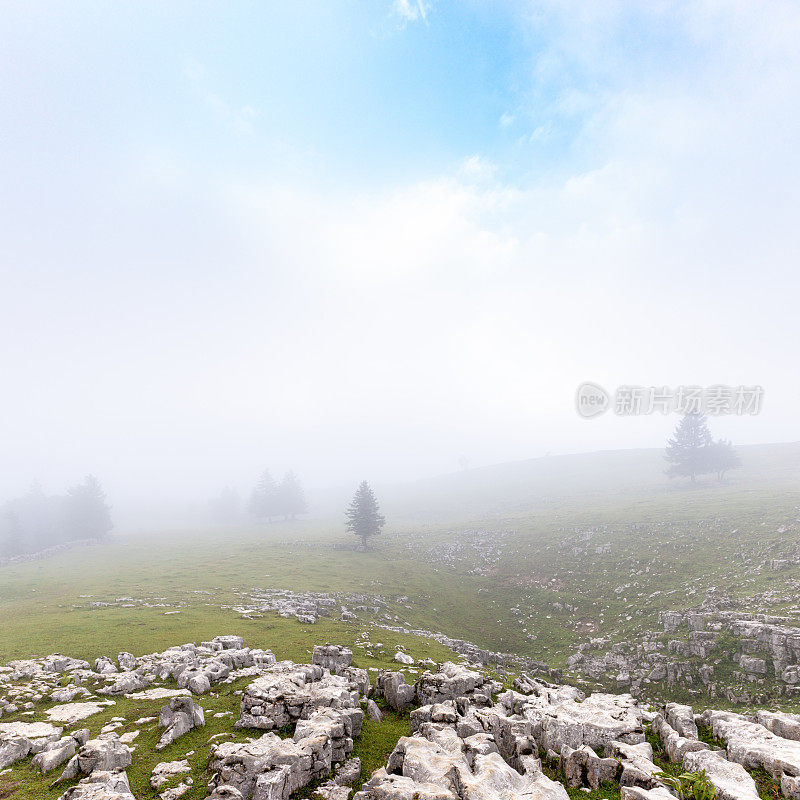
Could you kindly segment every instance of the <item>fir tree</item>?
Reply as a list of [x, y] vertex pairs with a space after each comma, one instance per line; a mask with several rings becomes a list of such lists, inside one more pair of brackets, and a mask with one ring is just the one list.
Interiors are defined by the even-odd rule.
[[345, 513], [347, 530], [362, 539], [362, 546], [366, 549], [369, 538], [380, 534], [386, 520], [381, 514], [374, 494], [367, 481], [363, 480]]
[[735, 469], [741, 466], [741, 461], [731, 442], [727, 440], [720, 439], [713, 442], [708, 450], [709, 464], [710, 470], [716, 473], [718, 480], [722, 481], [727, 471], [731, 469]]
[[65, 521], [69, 539], [102, 538], [110, 532], [113, 526], [110, 514], [110, 507], [105, 503], [106, 498], [99, 481], [92, 474], [85, 478], [83, 483], [69, 489], [65, 501]]
[[17, 514], [12, 510], [7, 510], [0, 513], [0, 556], [15, 556], [25, 552], [26, 548], [24, 541], [24, 533]]
[[265, 470], [262, 474], [258, 483], [251, 494], [250, 500], [248, 506], [248, 510], [251, 516], [257, 520], [270, 519], [278, 513], [278, 488], [269, 471]]
[[280, 513], [293, 519], [298, 514], [303, 514], [307, 512], [307, 505], [303, 489], [297, 476], [294, 472], [289, 471], [284, 476], [278, 489], [278, 508]]
[[693, 483], [697, 475], [712, 471], [710, 467], [710, 447], [712, 443], [712, 438], [704, 415], [696, 413], [690, 413], [683, 416], [667, 446], [664, 458], [670, 463], [666, 473], [670, 477], [680, 476], [690, 478]]

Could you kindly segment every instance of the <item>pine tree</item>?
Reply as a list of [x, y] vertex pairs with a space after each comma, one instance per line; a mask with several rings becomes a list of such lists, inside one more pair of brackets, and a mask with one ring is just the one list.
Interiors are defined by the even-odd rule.
[[690, 413], [683, 416], [667, 446], [664, 458], [670, 463], [666, 473], [670, 477], [690, 477], [693, 483], [697, 475], [712, 471], [710, 464], [710, 450], [712, 443], [712, 438], [706, 422], [705, 414]]
[[366, 550], [368, 538], [381, 534], [381, 530], [385, 523], [385, 517], [381, 515], [375, 496], [367, 481], [362, 481], [345, 513], [347, 530], [351, 532], [362, 540], [362, 545]]
[[277, 504], [278, 496], [277, 487], [268, 469], [262, 473], [258, 483], [251, 494], [248, 510], [251, 516], [257, 520], [270, 519], [278, 513]]
[[102, 538], [112, 530], [113, 526], [110, 514], [110, 507], [105, 503], [106, 498], [99, 481], [92, 474], [85, 478], [83, 483], [69, 489], [64, 504], [66, 527], [69, 533], [68, 539]]
[[710, 471], [716, 472], [718, 480], [722, 481], [726, 472], [731, 469], [735, 469], [741, 466], [741, 461], [731, 442], [727, 440], [720, 439], [713, 442], [710, 447], [708, 454]]
[[284, 476], [278, 489], [278, 508], [280, 513], [293, 519], [298, 514], [303, 514], [307, 512], [307, 505], [303, 489], [297, 476], [294, 472], [288, 471]]
[[24, 533], [17, 515], [12, 509], [0, 511], [0, 556], [14, 556], [26, 552], [26, 547], [24, 541]]

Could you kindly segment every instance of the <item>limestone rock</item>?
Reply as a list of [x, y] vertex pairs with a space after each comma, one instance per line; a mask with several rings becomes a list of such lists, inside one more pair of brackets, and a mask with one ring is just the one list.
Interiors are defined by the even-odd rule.
[[98, 690], [98, 694], [109, 695], [120, 695], [135, 692], [146, 688], [150, 685], [150, 681], [144, 674], [137, 671], [128, 671], [115, 674], [110, 685]]
[[156, 765], [151, 774], [150, 783], [151, 787], [157, 791], [176, 776], [191, 772], [187, 759], [169, 762], [163, 762]]
[[70, 760], [58, 781], [71, 780], [81, 774], [90, 775], [96, 771], [107, 771], [112, 772], [126, 769], [132, 763], [132, 752], [130, 748], [120, 741], [117, 733], [107, 733], [86, 742]]
[[686, 753], [683, 762], [684, 769], [690, 772], [705, 770], [706, 774], [716, 791], [716, 797], [720, 800], [758, 800], [759, 796], [754, 780], [740, 764], [729, 761], [719, 751], [701, 750]]
[[800, 741], [800, 715], [780, 712], [774, 712], [759, 710], [756, 715], [757, 722], [765, 727], [776, 735], [785, 738]]
[[51, 722], [56, 722], [68, 725], [72, 725], [82, 720], [101, 712], [106, 707], [114, 704], [114, 701], [91, 701], [93, 702], [75, 703], [69, 703], [54, 706], [44, 712]]
[[587, 786], [593, 789], [599, 789], [601, 783], [616, 780], [620, 770], [620, 763], [615, 758], [600, 758], [593, 749], [584, 744], [579, 749], [572, 749], [568, 745], [564, 745], [561, 750], [559, 763], [560, 769], [563, 774], [568, 788], [576, 788], [582, 786]]
[[37, 723], [14, 722], [10, 723], [0, 723], [0, 769], [4, 769], [19, 760], [43, 750], [48, 744], [58, 741], [61, 737], [63, 730], [48, 723]]
[[352, 649], [336, 645], [327, 644], [325, 645], [318, 645], [313, 647], [312, 663], [321, 666], [334, 674], [340, 674], [340, 671], [351, 666], [353, 657]]
[[302, 717], [307, 718], [317, 709], [326, 708], [344, 709], [357, 707], [359, 690], [349, 677], [330, 674], [319, 665], [300, 665], [289, 662], [282, 662], [266, 669], [265, 673], [246, 688], [241, 700], [241, 714], [236, 726], [269, 730], [279, 729]]
[[662, 786], [651, 789], [646, 789], [635, 786], [626, 786], [621, 788], [620, 800], [675, 800], [675, 796], [669, 790]]
[[138, 663], [136, 657], [127, 652], [120, 652], [117, 661], [122, 672], [130, 672], [136, 670]]
[[605, 754], [619, 760], [622, 770], [619, 780], [621, 786], [637, 786], [647, 789], [655, 788], [661, 784], [656, 776], [660, 770], [653, 761], [653, 751], [651, 745], [646, 742], [633, 745], [617, 742], [610, 742], [605, 749]]
[[58, 800], [135, 800], [130, 788], [127, 776], [124, 771], [110, 771], [98, 770], [82, 780], [76, 785], [67, 790]]
[[469, 697], [473, 702], [487, 704], [491, 701], [491, 695], [494, 685], [478, 672], [450, 662], [444, 662], [437, 673], [427, 671], [422, 674], [417, 682], [415, 689], [418, 701], [422, 705], [440, 703], [446, 700], [453, 700], [459, 697]]
[[777, 736], [762, 725], [756, 723], [741, 715], [730, 712], [708, 710], [703, 713], [702, 717], [705, 724], [710, 726], [714, 735], [726, 743], [728, 759], [750, 769], [761, 767], [771, 774], [776, 781], [780, 782], [785, 774], [791, 777], [800, 776], [800, 742]]
[[370, 699], [367, 702], [367, 713], [369, 717], [372, 721], [380, 723], [383, 717], [379, 707], [374, 700]]
[[652, 730], [660, 739], [670, 761], [674, 763], [681, 763], [686, 753], [693, 751], [709, 750], [709, 745], [694, 738], [687, 738], [680, 736], [676, 730], [669, 724], [661, 714], [656, 714], [652, 724]]
[[665, 718], [668, 723], [681, 737], [694, 739], [698, 739], [698, 731], [691, 706], [674, 703], [667, 703], [665, 710]]
[[159, 727], [166, 728], [156, 746], [156, 750], [161, 750], [194, 728], [205, 725], [203, 709], [189, 697], [179, 696], [173, 698], [161, 709], [158, 722]]
[[390, 708], [398, 712], [402, 712], [413, 705], [415, 700], [415, 688], [405, 683], [405, 676], [399, 672], [381, 672], [376, 680], [375, 695], [385, 698]]
[[41, 751], [34, 756], [32, 760], [32, 765], [37, 768], [43, 773], [50, 772], [75, 755], [78, 743], [73, 737], [68, 736], [56, 742], [51, 742]]

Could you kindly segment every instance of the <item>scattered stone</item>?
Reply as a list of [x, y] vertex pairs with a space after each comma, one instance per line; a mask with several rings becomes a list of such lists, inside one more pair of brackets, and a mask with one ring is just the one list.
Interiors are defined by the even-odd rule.
[[158, 725], [166, 729], [155, 747], [160, 751], [195, 727], [205, 725], [203, 709], [190, 698], [180, 696], [171, 698], [169, 703], [162, 708], [159, 716]]
[[93, 701], [82, 703], [70, 703], [51, 707], [44, 712], [50, 721], [60, 723], [68, 726], [99, 713], [109, 706], [114, 705], [114, 701]]
[[127, 776], [124, 771], [114, 771], [98, 770], [82, 780], [76, 785], [67, 790], [58, 800], [135, 800], [130, 788]]
[[183, 774], [190, 773], [191, 769], [186, 759], [177, 761], [163, 762], [156, 765], [151, 775], [150, 784], [154, 790], [159, 791], [162, 787], [176, 776]]
[[334, 674], [341, 674], [343, 670], [351, 666], [353, 657], [351, 649], [335, 645], [328, 644], [324, 645], [318, 645], [313, 647], [312, 663], [320, 666]]
[[4, 769], [17, 761], [26, 757], [31, 754], [36, 754], [45, 749], [47, 745], [60, 740], [63, 730], [48, 723], [41, 723], [14, 722], [10, 723], [0, 723], [0, 769]]
[[86, 742], [70, 760], [57, 782], [75, 779], [79, 774], [90, 775], [97, 770], [102, 771], [114, 771], [126, 769], [132, 762], [132, 751], [128, 746], [121, 742], [116, 733], [107, 733]]
[[125, 698], [139, 700], [156, 700], [167, 699], [175, 697], [191, 697], [191, 692], [187, 689], [170, 689], [159, 687], [133, 693], [127, 694]]
[[380, 723], [382, 720], [382, 714], [378, 706], [373, 699], [369, 699], [366, 706], [367, 708], [367, 713], [369, 717], [372, 721]]
[[40, 770], [43, 774], [51, 771], [70, 759], [75, 755], [78, 744], [73, 737], [67, 736], [55, 742], [48, 743], [45, 748], [34, 756], [32, 760], [32, 765]]

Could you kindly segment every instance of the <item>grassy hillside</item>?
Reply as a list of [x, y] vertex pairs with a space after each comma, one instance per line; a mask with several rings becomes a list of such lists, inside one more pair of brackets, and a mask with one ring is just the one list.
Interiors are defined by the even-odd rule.
[[[584, 506], [591, 514], [597, 506], [625, 507], [640, 500], [649, 503], [667, 495], [667, 505], [678, 510], [687, 499], [687, 482], [666, 478], [663, 449], [641, 449], [552, 456], [473, 469], [394, 487], [382, 487], [381, 494], [385, 507], [394, 517], [417, 522], [447, 522], [483, 519], [506, 515], [525, 517], [542, 509], [564, 508], [571, 511]], [[728, 473], [722, 486], [711, 476], [700, 478], [696, 490], [710, 489], [709, 498], [732, 495], [744, 491], [780, 491], [800, 487], [800, 443], [743, 446], [738, 448], [743, 464], [742, 468]]]
[[[658, 451], [637, 451], [558, 457], [477, 470], [400, 488], [382, 495], [391, 524], [370, 553], [342, 548], [348, 544], [339, 519], [294, 522], [237, 529], [194, 530], [134, 536], [118, 535], [109, 544], [70, 551], [54, 558], [0, 569], [0, 660], [55, 651], [86, 657], [123, 650], [143, 652], [224, 632], [243, 634], [249, 642], [294, 656], [325, 638], [348, 643], [365, 624], [328, 621], [310, 627], [269, 614], [261, 619], [245, 619], [225, 606], [237, 605], [255, 588], [271, 588], [383, 595], [391, 618], [371, 621], [443, 632], [494, 650], [509, 650], [559, 665], [589, 636], [606, 635], [623, 639], [655, 626], [659, 610], [697, 605], [710, 587], [721, 588], [771, 610], [789, 609], [798, 565], [777, 574], [764, 568], [770, 558], [792, 557], [797, 552], [800, 497], [800, 446], [782, 445], [741, 449], [745, 466], [726, 482], [670, 483], [663, 477]], [[395, 512], [405, 495], [406, 516]]]

